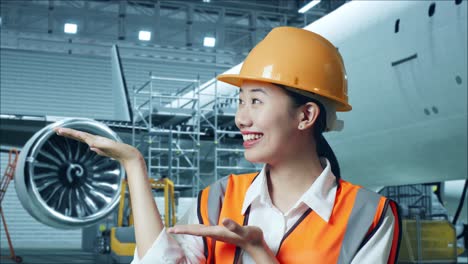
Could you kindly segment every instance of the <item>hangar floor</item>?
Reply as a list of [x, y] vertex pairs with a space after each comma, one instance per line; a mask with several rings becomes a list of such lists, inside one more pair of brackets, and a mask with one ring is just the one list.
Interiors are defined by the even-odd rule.
[[[110, 255], [104, 255], [97, 257], [91, 252], [84, 252], [80, 250], [68, 249], [59, 249], [55, 250], [51, 249], [17, 249], [15, 251], [16, 255], [21, 257], [23, 261], [21, 262], [24, 264], [87, 264], [101, 263], [104, 264], [108, 263], [112, 263]], [[1, 264], [6, 264], [15, 263], [12, 259], [7, 257], [10, 255], [8, 249], [1, 249], [1, 255], [2, 257], [0, 261]]]
[[[23, 259], [23, 264], [95, 264], [109, 264], [114, 263], [110, 257], [110, 255], [101, 255], [97, 257], [91, 252], [84, 252], [79, 250], [63, 249], [51, 250], [53, 249], [18, 249], [15, 253]], [[0, 252], [2, 257], [0, 260], [0, 264], [6, 264], [15, 263], [12, 259], [3, 257], [9, 256], [9, 251], [2, 248]], [[468, 263], [467, 253], [462, 254], [464, 255], [458, 257], [457, 263]]]
[[[80, 250], [68, 249], [58, 249], [54, 251], [50, 249], [19, 249], [14, 252], [23, 259], [22, 263], [27, 264], [62, 264], [66, 263], [71, 264], [93, 264], [97, 263], [102, 264], [108, 264], [113, 263], [109, 255], [101, 255], [97, 257], [91, 252], [84, 252]], [[14, 261], [8, 258], [3, 258], [10, 255], [8, 249], [2, 248], [0, 252], [2, 257], [0, 260], [0, 264], [6, 264], [15, 263]], [[458, 263], [468, 263], [467, 253], [465, 252], [463, 255], [458, 257]]]

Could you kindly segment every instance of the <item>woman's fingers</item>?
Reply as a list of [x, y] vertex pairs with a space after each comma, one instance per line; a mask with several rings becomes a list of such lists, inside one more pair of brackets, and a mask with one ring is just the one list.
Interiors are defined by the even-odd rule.
[[260, 228], [253, 226], [242, 226], [237, 223], [229, 218], [224, 218], [221, 225], [215, 226], [207, 226], [198, 224], [186, 225], [178, 225], [167, 229], [167, 233], [178, 234], [193, 235], [195, 236], [210, 237], [214, 239], [239, 246], [243, 248], [247, 245], [251, 244], [254, 245], [261, 244], [263, 240], [263, 234]]
[[232, 232], [242, 237], [245, 233], [244, 227], [239, 225], [234, 221], [228, 218], [226, 218], [221, 222], [225, 228], [221, 226], [207, 226], [199, 224], [183, 225], [179, 225], [169, 228], [168, 231], [169, 233], [180, 234], [187, 234], [199, 236], [205, 236], [224, 235], [225, 232], [228, 231]]
[[173, 234], [180, 234], [196, 236], [212, 236], [215, 234], [217, 234], [215, 230], [212, 230], [213, 226], [197, 225], [193, 224], [195, 225], [180, 225], [168, 228], [166, 232]]
[[70, 138], [84, 143], [89, 145], [91, 151], [95, 152], [99, 155], [109, 157], [117, 160], [120, 162], [125, 163], [130, 160], [140, 160], [141, 156], [140, 152], [135, 148], [127, 144], [121, 143], [111, 139], [102, 136], [90, 134], [90, 133], [69, 128], [57, 127], [53, 129], [58, 135]]
[[217, 234], [219, 234], [220, 230], [215, 226], [207, 226], [199, 224], [191, 224], [189, 225], [179, 225], [169, 228], [168, 231], [169, 233], [180, 234], [186, 234], [200, 236], [209, 236]]
[[91, 140], [93, 136], [93, 135], [90, 134], [85, 132], [72, 129], [68, 128], [58, 127], [56, 128], [54, 128], [54, 130], [58, 135], [74, 139], [80, 141], [89, 145], [92, 143]]
[[104, 156], [109, 156], [101, 150], [97, 148], [90, 148], [90, 150], [95, 152], [99, 155]]
[[199, 236], [206, 237], [210, 237], [224, 242], [238, 245], [243, 244], [246, 242], [244, 237], [245, 233], [244, 228], [233, 221], [229, 219], [223, 220], [223, 225], [213, 226], [207, 226], [198, 224], [186, 225], [178, 225], [168, 229], [168, 232], [174, 234], [181, 234]]
[[243, 236], [245, 232], [244, 233], [244, 228], [240, 225], [238, 224], [234, 221], [228, 218], [224, 218], [226, 219], [223, 219], [222, 223], [226, 228], [235, 233], [239, 235]]
[[109, 143], [110, 139], [96, 135], [91, 134], [86, 132], [68, 128], [58, 127], [53, 129], [58, 135], [70, 138], [88, 144], [91, 148], [96, 149], [100, 149], [102, 154], [104, 152], [101, 150], [107, 148]]
[[168, 229], [168, 233], [177, 234], [181, 234], [198, 236], [203, 237], [210, 237], [216, 240], [222, 241], [226, 243], [237, 245], [243, 245], [246, 241], [242, 237], [223, 226], [216, 226], [194, 225], [179, 225]]
[[228, 243], [234, 244], [238, 244], [242, 242], [242, 238], [237, 234], [232, 232], [226, 228], [222, 226], [211, 226], [199, 225], [196, 224], [192, 225], [179, 225], [168, 229], [168, 232], [174, 234], [181, 234], [198, 236], [203, 237], [208, 237]]
[[56, 127], [58, 128], [54, 128], [54, 130], [58, 135], [70, 138], [84, 143], [90, 146], [90, 150], [96, 152], [98, 155], [107, 156], [101, 148], [106, 147], [102, 144], [103, 142], [99, 143], [99, 138], [102, 138], [101, 137], [85, 132], [73, 129], [68, 128]]

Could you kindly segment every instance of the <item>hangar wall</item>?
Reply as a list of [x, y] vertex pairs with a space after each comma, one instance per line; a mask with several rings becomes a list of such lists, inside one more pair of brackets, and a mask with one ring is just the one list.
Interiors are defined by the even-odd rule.
[[[79, 55], [9, 49], [0, 49], [0, 64], [1, 69], [0, 84], [2, 88], [2, 95], [0, 101], [0, 113], [5, 114], [43, 115], [77, 117], [85, 117], [97, 119], [112, 119], [113, 115], [110, 57], [110, 46], [109, 53], [95, 57]], [[123, 59], [122, 63], [130, 97], [132, 86], [138, 87], [148, 80], [150, 72], [161, 77], [186, 78], [196, 78], [199, 72], [201, 82], [211, 79], [218, 72], [223, 72], [225, 68], [214, 66], [177, 63], [170, 63], [152, 60]], [[164, 89], [181, 89], [175, 85], [171, 87], [164, 87]]]
[[[14, 180], [9, 185], [3, 201], [2, 206], [7, 225], [14, 248], [56, 248], [77, 249], [81, 249], [81, 243], [82, 233], [81, 229], [75, 230], [64, 230], [52, 228], [41, 223], [36, 220], [24, 209], [19, 200], [16, 193]], [[8, 153], [0, 152], [0, 168], [3, 178], [3, 174], [8, 164]], [[3, 248], [7, 248], [8, 245], [3, 224], [1, 222], [0, 235], [0, 239]]]

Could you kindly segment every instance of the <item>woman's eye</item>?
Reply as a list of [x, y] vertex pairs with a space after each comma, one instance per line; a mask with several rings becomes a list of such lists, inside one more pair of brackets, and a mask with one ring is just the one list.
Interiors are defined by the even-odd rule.
[[244, 104], [244, 101], [242, 99], [238, 99], [238, 103], [239, 105]]
[[261, 103], [261, 101], [257, 99], [252, 99], [252, 104], [257, 104]]

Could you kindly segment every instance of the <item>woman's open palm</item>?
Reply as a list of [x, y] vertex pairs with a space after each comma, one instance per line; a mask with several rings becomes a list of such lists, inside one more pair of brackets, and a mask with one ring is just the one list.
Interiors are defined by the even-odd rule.
[[58, 135], [80, 141], [89, 145], [90, 149], [100, 155], [112, 158], [122, 163], [138, 158], [139, 154], [140, 154], [138, 150], [132, 146], [112, 140], [108, 138], [73, 129], [69, 128], [57, 127], [53, 129]]
[[247, 247], [261, 245], [263, 242], [263, 232], [259, 227], [253, 226], [242, 226], [230, 219], [227, 218], [222, 221], [222, 225], [212, 226], [207, 226], [199, 224], [185, 225], [176, 225], [168, 230], [169, 233], [178, 234], [183, 234], [207, 237], [210, 237], [219, 241], [220, 241], [238, 246], [244, 249]]

